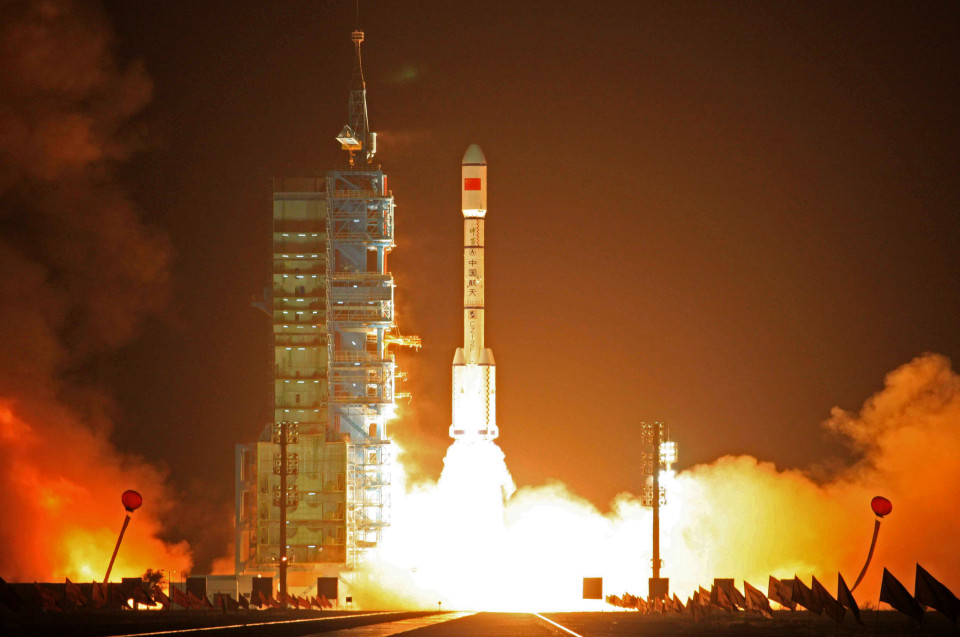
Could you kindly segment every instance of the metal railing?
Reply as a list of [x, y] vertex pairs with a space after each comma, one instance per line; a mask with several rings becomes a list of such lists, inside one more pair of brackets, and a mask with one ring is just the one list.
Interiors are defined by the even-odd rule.
[[368, 242], [389, 241], [393, 240], [392, 232], [388, 229], [383, 229], [372, 232], [368, 230], [342, 231], [338, 231], [330, 233], [330, 238], [340, 242]]
[[340, 288], [331, 288], [331, 293], [325, 308], [330, 309], [348, 305], [359, 306], [367, 305], [372, 302], [375, 303], [387, 303], [393, 301], [393, 291], [392, 287], [359, 287], [355, 288], [345, 287]]
[[392, 308], [386, 301], [379, 301], [380, 306], [375, 305], [367, 306], [355, 306], [339, 305], [331, 306], [328, 311], [328, 320], [339, 321], [357, 321], [380, 322], [391, 322], [393, 315]]
[[341, 352], [334, 352], [333, 358], [333, 362], [356, 362], [379, 363], [389, 363], [394, 362], [395, 356], [391, 353], [385, 353], [382, 357], [375, 353], [362, 352], [339, 351]]
[[368, 222], [373, 221], [379, 222], [392, 217], [392, 211], [387, 209], [373, 208], [358, 209], [335, 209], [328, 211], [328, 220], [337, 221], [346, 221], [355, 219], [364, 220]]
[[388, 190], [384, 193], [373, 190], [336, 190], [328, 192], [328, 197], [335, 199], [364, 199], [387, 198], [393, 198], [392, 191]]
[[392, 272], [383, 273], [377, 272], [330, 272], [327, 277], [331, 282], [340, 281], [357, 281], [392, 280]]
[[345, 393], [330, 396], [329, 402], [335, 404], [363, 404], [365, 405], [390, 404], [394, 403], [392, 397], [386, 395], [381, 397], [379, 396], [355, 395]]

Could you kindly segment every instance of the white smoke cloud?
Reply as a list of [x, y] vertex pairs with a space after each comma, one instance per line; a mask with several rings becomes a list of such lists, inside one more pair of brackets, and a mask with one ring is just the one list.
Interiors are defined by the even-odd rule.
[[[768, 576], [817, 578], [832, 590], [839, 570], [851, 584], [864, 562], [873, 527], [870, 499], [881, 494], [893, 500], [894, 512], [883, 524], [874, 563], [857, 593], [859, 600], [876, 604], [883, 566], [909, 581], [917, 561], [954, 589], [960, 588], [960, 558], [953, 549], [960, 529], [953, 508], [960, 499], [960, 379], [944, 356], [924, 355], [888, 374], [885, 385], [856, 415], [835, 408], [824, 426], [854, 443], [862, 456], [827, 482], [817, 482], [801, 469], [778, 470], [773, 464], [746, 456], [728, 456], [664, 478], [669, 502], [661, 510], [662, 575], [671, 579], [671, 589], [685, 598], [700, 584], [709, 587], [715, 576], [746, 580], [765, 591]], [[370, 565], [370, 585], [357, 599], [371, 607], [385, 601], [415, 607], [434, 607], [439, 600], [448, 608], [511, 609], [590, 609], [596, 606], [580, 599], [581, 577], [604, 577], [605, 592], [646, 595], [651, 563], [651, 514], [632, 493], [620, 494], [606, 515], [562, 485], [522, 486], [503, 507], [488, 506], [498, 496], [506, 466], [494, 462], [496, 454], [455, 453], [452, 445], [440, 485], [420, 485], [397, 494], [397, 516], [378, 561]], [[389, 594], [378, 583], [390, 582]]]

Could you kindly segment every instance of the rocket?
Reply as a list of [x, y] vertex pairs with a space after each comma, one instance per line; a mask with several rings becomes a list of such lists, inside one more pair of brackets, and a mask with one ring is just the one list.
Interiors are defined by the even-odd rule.
[[452, 368], [452, 424], [449, 431], [454, 440], [491, 441], [498, 437], [495, 404], [495, 363], [492, 350], [484, 345], [484, 291], [485, 287], [484, 266], [484, 225], [487, 208], [487, 166], [485, 158], [479, 146], [472, 143], [465, 152], [462, 163], [461, 198], [464, 227], [463, 256], [463, 315], [464, 345], [456, 350]]

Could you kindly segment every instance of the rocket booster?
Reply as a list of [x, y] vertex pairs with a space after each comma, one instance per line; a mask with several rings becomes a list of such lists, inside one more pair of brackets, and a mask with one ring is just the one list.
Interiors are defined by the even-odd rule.
[[450, 427], [450, 434], [454, 439], [477, 440], [494, 440], [498, 435], [495, 414], [495, 364], [492, 350], [484, 346], [484, 225], [487, 208], [487, 164], [480, 147], [473, 143], [467, 149], [462, 162], [461, 198], [464, 227], [463, 256], [464, 260], [463, 309], [464, 345], [456, 350], [453, 362], [453, 423]]

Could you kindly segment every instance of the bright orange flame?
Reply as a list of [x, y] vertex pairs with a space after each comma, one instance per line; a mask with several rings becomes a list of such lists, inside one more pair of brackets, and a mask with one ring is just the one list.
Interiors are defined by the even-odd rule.
[[102, 580], [125, 515], [119, 497], [125, 488], [135, 488], [144, 494], [146, 504], [131, 520], [111, 576], [112, 581], [127, 576], [139, 576], [148, 568], [190, 569], [191, 559], [186, 543], [170, 544], [158, 539], [162, 529], [160, 518], [170, 508], [162, 475], [150, 465], [117, 453], [107, 441], [77, 422], [67, 413], [54, 409], [42, 418], [29, 423], [17, 416], [14, 402], [0, 402], [0, 486], [5, 514], [0, 519], [0, 534], [4, 548], [0, 556], [0, 569], [5, 579], [16, 581], [56, 581], [68, 577], [76, 581]]
[[[819, 483], [800, 470], [782, 470], [751, 457], [726, 457], [665, 478], [669, 502], [661, 511], [662, 574], [682, 598], [716, 577], [732, 577], [765, 589], [768, 576], [809, 579], [812, 574], [834, 592], [838, 570], [852, 584], [864, 561], [873, 528], [870, 498], [880, 493], [893, 500], [894, 512], [884, 522], [874, 563], [856, 597], [876, 605], [883, 566], [908, 583], [917, 561], [954, 590], [960, 589], [960, 557], [953, 548], [960, 529], [954, 509], [960, 499], [960, 380], [944, 357], [928, 354], [888, 374], [884, 389], [868, 400], [858, 415], [835, 409], [825, 426], [833, 432], [850, 438], [863, 457], [828, 481]], [[580, 599], [582, 576], [603, 576], [605, 592], [646, 594], [651, 561], [650, 514], [631, 493], [618, 496], [606, 516], [559, 484], [521, 488], [503, 507], [497, 502], [507, 470], [495, 445], [458, 450], [455, 442], [449, 450], [440, 484], [408, 487], [400, 479], [394, 496], [394, 519], [379, 554], [366, 569], [369, 591], [356, 597], [367, 606], [395, 605], [429, 607], [494, 609], [590, 609], [598, 606]]]

